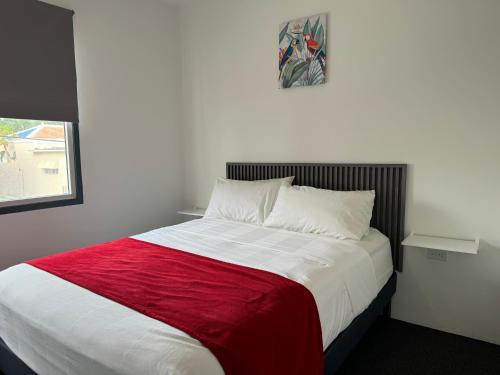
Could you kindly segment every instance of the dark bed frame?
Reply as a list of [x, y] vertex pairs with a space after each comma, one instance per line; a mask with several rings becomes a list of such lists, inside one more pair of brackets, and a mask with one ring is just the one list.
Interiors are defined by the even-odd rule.
[[[376, 195], [372, 218], [371, 226], [378, 229], [390, 239], [394, 267], [398, 271], [402, 271], [403, 255], [401, 242], [404, 236], [406, 180], [406, 164], [343, 164], [301, 163], [227, 163], [226, 172], [228, 178], [240, 180], [254, 180], [295, 176], [294, 184], [309, 186], [325, 189], [349, 191], [354, 190], [376, 190]], [[391, 299], [396, 290], [397, 277], [395, 271], [392, 276], [365, 311], [356, 317], [352, 322], [333, 342], [324, 352], [325, 374], [331, 374], [335, 372], [377, 318], [383, 314], [390, 316]], [[0, 338], [0, 370], [7, 375], [37, 375], [25, 363], [14, 354]]]

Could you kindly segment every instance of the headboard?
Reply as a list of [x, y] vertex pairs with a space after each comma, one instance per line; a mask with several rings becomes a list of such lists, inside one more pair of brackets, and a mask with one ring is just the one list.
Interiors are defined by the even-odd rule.
[[394, 268], [402, 272], [403, 257], [402, 242], [404, 237], [406, 186], [406, 164], [335, 164], [313, 163], [263, 163], [227, 162], [226, 171], [227, 178], [239, 180], [255, 180], [295, 176], [294, 184], [332, 190], [376, 190], [376, 195], [371, 223], [372, 227], [376, 228], [386, 235], [390, 240]]

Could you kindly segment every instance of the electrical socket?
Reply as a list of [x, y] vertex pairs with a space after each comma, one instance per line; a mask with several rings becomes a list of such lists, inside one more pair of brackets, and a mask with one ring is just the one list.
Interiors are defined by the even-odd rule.
[[444, 262], [448, 261], [447, 260], [447, 251], [438, 250], [434, 249], [428, 249], [427, 252], [427, 258], [429, 259], [436, 260]]

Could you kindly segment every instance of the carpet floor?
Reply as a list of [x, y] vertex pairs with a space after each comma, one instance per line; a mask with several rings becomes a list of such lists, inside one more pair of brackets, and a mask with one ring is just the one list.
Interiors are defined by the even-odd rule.
[[395, 320], [380, 317], [344, 363], [337, 373], [339, 375], [383, 374], [388, 375], [398, 374], [411, 375], [500, 375], [500, 346], [495, 345]]

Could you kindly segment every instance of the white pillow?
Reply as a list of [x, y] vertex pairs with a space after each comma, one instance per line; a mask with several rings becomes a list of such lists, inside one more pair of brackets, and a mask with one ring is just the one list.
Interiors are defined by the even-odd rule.
[[369, 230], [375, 195], [375, 191], [336, 191], [319, 189], [303, 186], [296, 186], [292, 187], [281, 187], [274, 207], [270, 215], [264, 222], [264, 226], [285, 229], [298, 232], [321, 234], [342, 239], [353, 239], [360, 240]]
[[281, 186], [291, 186], [294, 176], [280, 179], [249, 181], [230, 180], [223, 178], [217, 178], [207, 210], [204, 217], [209, 218], [220, 218], [256, 224], [262, 224], [265, 219], [270, 213], [274, 205], [278, 193]]

